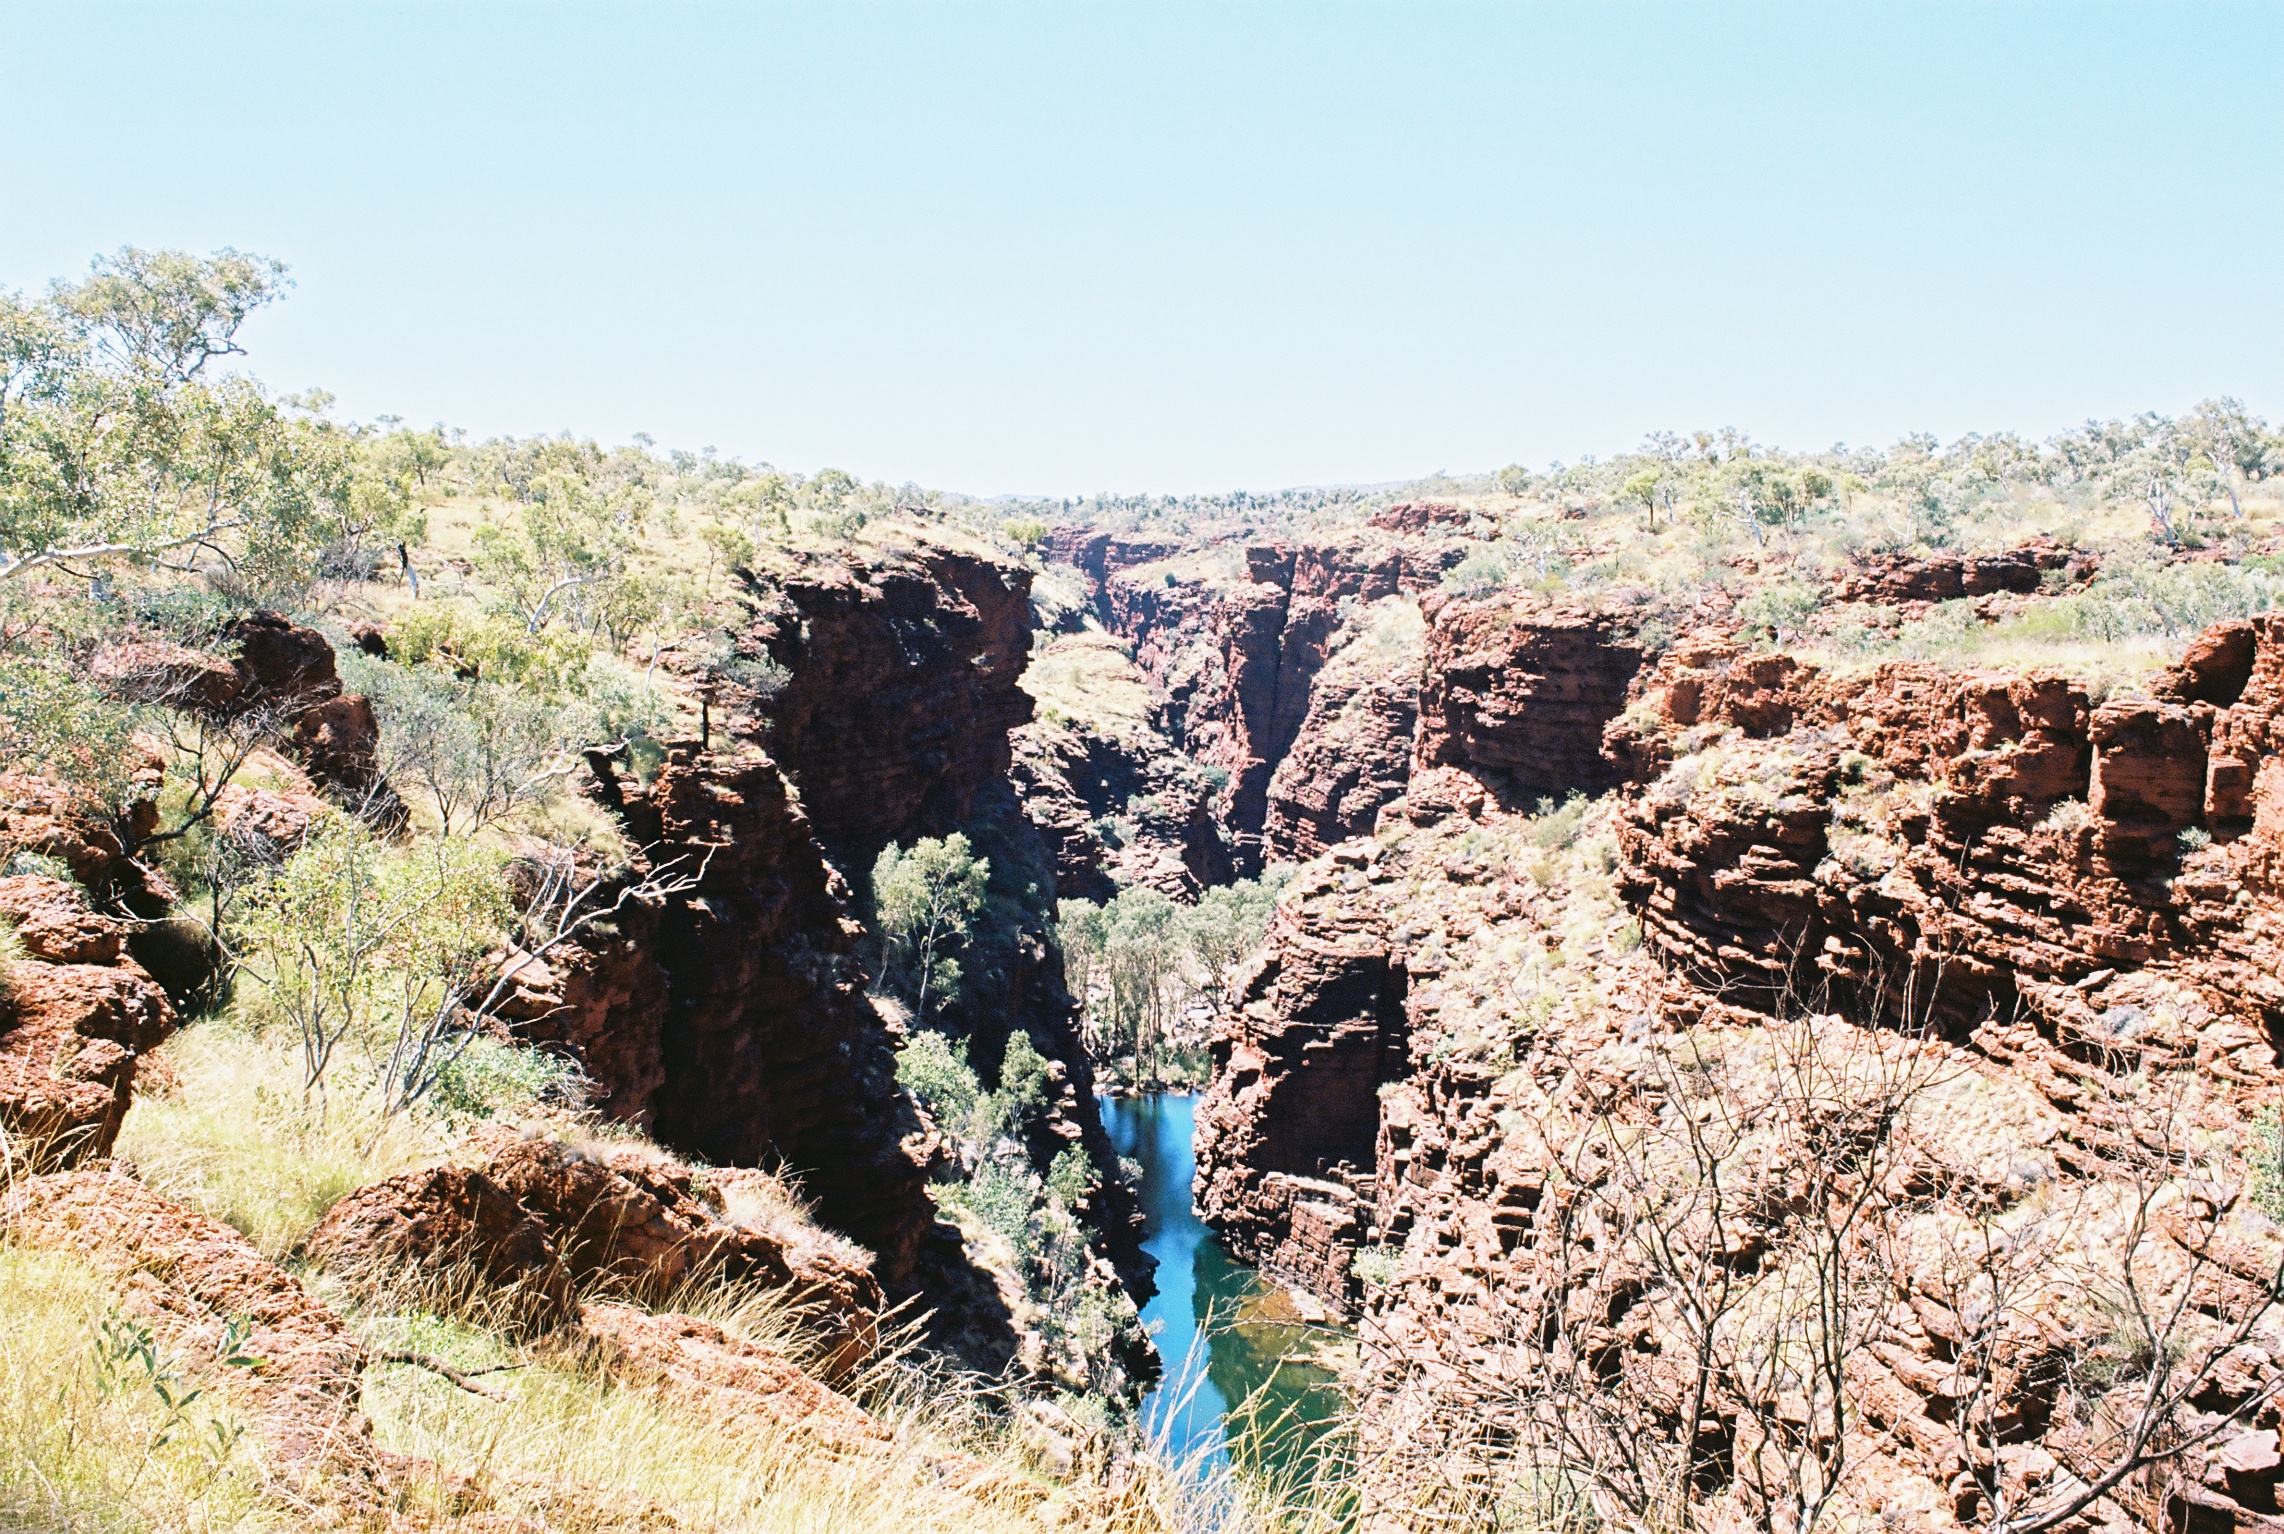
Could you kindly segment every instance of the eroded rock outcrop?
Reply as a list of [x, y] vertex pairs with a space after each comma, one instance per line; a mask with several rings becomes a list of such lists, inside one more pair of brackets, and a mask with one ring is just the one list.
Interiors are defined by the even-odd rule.
[[[1901, 662], [1824, 668], [1710, 632], [1678, 641], [1650, 667], [1625, 623], [1601, 615], [1434, 601], [1413, 775], [1372, 836], [1334, 844], [1298, 880], [1220, 1037], [1217, 1082], [1200, 1115], [1200, 1207], [1270, 1274], [1364, 1313], [1361, 1417], [1369, 1522], [1405, 1528], [1459, 1467], [1493, 1485], [1552, 1418], [1661, 1451], [1699, 1444], [1698, 1490], [1746, 1519], [1767, 1508], [1770, 1445], [1817, 1432], [1814, 1397], [1757, 1396], [1738, 1372], [1691, 1396], [1692, 1318], [1669, 1246], [1640, 1239], [1648, 1219], [1767, 1303], [1806, 1249], [1800, 1211], [1864, 1198], [1865, 1233], [1825, 1257], [1864, 1289], [1847, 1303], [1842, 1506], [1894, 1528], [1950, 1529], [1988, 1519], [1992, 1496], [2048, 1503], [2119, 1450], [2102, 1426], [2139, 1388], [2097, 1300], [2126, 1282], [2208, 1308], [2170, 1343], [2196, 1397], [2179, 1409], [2215, 1433], [2088, 1510], [2084, 1527], [2267, 1527], [2280, 1463], [2273, 1359], [2284, 1346], [2264, 1299], [2281, 1253], [2237, 1150], [2160, 1197], [2166, 1155], [2234, 1145], [2284, 1096], [2278, 838], [2284, 838], [2284, 625], [2265, 617], [2212, 629], [2141, 695], [2098, 695], [2067, 676]], [[1719, 1156], [1726, 1225], [1669, 1204]], [[1878, 1110], [1877, 1157], [1839, 1148], [1832, 1114]], [[2009, 1278], [1966, 1238], [1997, 1212]], [[1358, 1134], [1347, 1109], [1373, 1123], [1375, 1161], [1341, 1168]], [[1971, 577], [2035, 588], [2039, 564]], [[1402, 1052], [1365, 1070], [1367, 1036]], [[1530, 813], [1574, 788], [1599, 800]], [[1751, 1351], [1746, 1323], [1717, 1346]]]
[[933, 1217], [923, 1188], [937, 1140], [894, 1084], [895, 1037], [866, 996], [848, 885], [820, 848], [800, 803], [773, 759], [754, 753], [720, 754], [677, 742], [648, 788], [610, 775], [600, 781], [644, 847], [645, 868], [677, 870], [695, 882], [677, 894], [623, 905], [605, 929], [553, 950], [508, 1009], [523, 1036], [573, 1048], [602, 1089], [602, 1105], [614, 1116], [646, 1124], [662, 1143], [724, 1165], [753, 1165], [774, 1156], [797, 1171], [825, 1221], [876, 1251], [884, 1283], [905, 1284]]
[[25, 955], [0, 974], [0, 1128], [8, 1136], [10, 1158], [37, 1169], [73, 1165], [109, 1154], [130, 1102], [137, 1060], [173, 1032], [177, 1020], [164, 992], [126, 951], [126, 925], [94, 911], [79, 885], [37, 874], [0, 878], [0, 915], [14, 926]]
[[1892, 554], [1860, 557], [1834, 582], [1834, 600], [1897, 604], [1946, 601], [2005, 593], [2021, 594], [2036, 592], [2049, 577], [2068, 584], [2084, 584], [2100, 566], [2095, 556], [2064, 547], [2053, 539], [2042, 539], [2015, 549], [1981, 555], [1941, 552], [1922, 557]]
[[1406, 971], [1392, 953], [1385, 908], [1364, 872], [1372, 854], [1347, 846], [1303, 875], [1282, 900], [1260, 959], [1243, 981], [1235, 1006], [1215, 1030], [1213, 1083], [1196, 1111], [1197, 1204], [1238, 1256], [1342, 1306], [1348, 1298], [1347, 1266], [1357, 1244], [1353, 1230], [1337, 1242], [1321, 1227], [1353, 1224], [1361, 1177], [1369, 1177], [1380, 1127], [1380, 1090], [1407, 1070]]
[[67, 1251], [90, 1263], [114, 1284], [130, 1312], [150, 1326], [171, 1357], [213, 1359], [231, 1323], [246, 1326], [238, 1351], [258, 1361], [249, 1367], [215, 1367], [199, 1383], [222, 1391], [243, 1413], [265, 1453], [298, 1495], [321, 1508], [379, 1517], [416, 1467], [376, 1446], [360, 1405], [363, 1370], [372, 1360], [365, 1346], [334, 1311], [309, 1295], [299, 1281], [262, 1257], [239, 1232], [166, 1200], [133, 1178], [111, 1171], [82, 1171], [25, 1179], [0, 1194], [0, 1230], [32, 1247]]
[[1346, 839], [1371, 831], [1382, 808], [1403, 796], [1409, 780], [1418, 713], [1424, 627], [1417, 607], [1408, 597], [1388, 597], [1353, 615], [1310, 687], [1308, 712], [1269, 781], [1263, 836], [1265, 858], [1271, 862], [1305, 860]]
[[1182, 897], [1231, 879], [1231, 860], [1212, 810], [1212, 777], [1174, 747], [1142, 674], [1113, 635], [1092, 630], [1055, 638], [1034, 655], [1023, 685], [1039, 701], [1039, 716], [1014, 732], [1011, 781], [1026, 813], [1051, 850], [1057, 895], [1104, 902], [1124, 886], [1145, 885]]
[[[1450, 527], [1441, 540], [1397, 536], [1377, 527], [1321, 539], [1217, 547], [1177, 568], [1151, 561], [1105, 576], [1098, 606], [1105, 627], [1127, 641], [1165, 711], [1169, 733], [1183, 753], [1228, 775], [1218, 808], [1239, 874], [1256, 873], [1269, 853], [1263, 839], [1270, 816], [1271, 780], [1292, 751], [1312, 710], [1317, 676], [1357, 611], [1394, 596], [1417, 597], [1436, 588], [1444, 572], [1464, 557], [1465, 544]], [[1313, 791], [1296, 780], [1281, 822], [1302, 838], [1301, 826], [1316, 817], [1305, 803], [1353, 797], [1355, 786], [1327, 782]], [[1392, 688], [1366, 701], [1400, 717], [1404, 663], [1395, 659], [1377, 680]], [[1350, 684], [1345, 699], [1324, 704], [1327, 719], [1356, 695]], [[1381, 787], [1385, 768], [1376, 761], [1368, 770]]]
[[1455, 768], [1481, 783], [1510, 808], [1527, 808], [1540, 797], [1600, 792], [1616, 782], [1618, 770], [1602, 756], [1602, 730], [1624, 707], [1645, 651], [1624, 620], [1597, 613], [1559, 610], [1506, 598], [1479, 602], [1432, 601], [1415, 754], [1416, 769]]
[[732, 1168], [704, 1172], [623, 1144], [585, 1146], [493, 1127], [474, 1136], [451, 1164], [404, 1173], [357, 1190], [335, 1203], [307, 1240], [309, 1254], [332, 1270], [388, 1277], [413, 1267], [445, 1280], [473, 1269], [489, 1286], [514, 1293], [527, 1317], [544, 1328], [573, 1319], [577, 1294], [616, 1293], [655, 1303], [703, 1280], [749, 1282], [778, 1289], [824, 1339], [832, 1371], [860, 1365], [876, 1347], [884, 1301], [866, 1253], [825, 1236], [793, 1216], [789, 1192], [766, 1173]]
[[1030, 656], [1029, 572], [1002, 560], [920, 542], [910, 549], [882, 549], [872, 561], [820, 565], [754, 589], [755, 621], [742, 641], [785, 667], [790, 679], [768, 705], [766, 748], [799, 788], [805, 812], [824, 844], [865, 868], [882, 843], [960, 822], [985, 786], [1005, 779], [1012, 759], [1008, 733], [1032, 717], [1032, 699], [1017, 685]]
[[[163, 1357], [187, 1370], [193, 1384], [230, 1404], [276, 1484], [310, 1526], [399, 1527], [411, 1508], [444, 1507], [490, 1528], [494, 1484], [380, 1447], [364, 1410], [365, 1372], [381, 1362], [413, 1362], [415, 1355], [380, 1352], [235, 1230], [171, 1202], [124, 1173], [108, 1170], [29, 1177], [0, 1190], [0, 1230], [12, 1243], [71, 1254], [111, 1284], [126, 1315], [148, 1326]], [[849, 1463], [853, 1473], [892, 1478], [1016, 1510], [1037, 1505], [1041, 1493], [958, 1454], [928, 1453], [781, 1354], [696, 1317], [595, 1300], [578, 1306], [536, 1343], [539, 1352], [575, 1361], [622, 1386], [639, 1389], [703, 1428]], [[585, 1526], [635, 1518], [646, 1529], [684, 1526], [662, 1507], [633, 1505], [572, 1481], [539, 1488], [550, 1510]]]
[[644, 849], [636, 873], [671, 870], [689, 889], [633, 903], [518, 977], [517, 1032], [573, 1049], [597, 1082], [605, 1112], [646, 1126], [663, 1144], [725, 1166], [784, 1165], [825, 1222], [876, 1252], [880, 1283], [907, 1296], [946, 1238], [924, 1188], [942, 1153], [939, 1139], [894, 1081], [901, 1029], [870, 999], [856, 889], [882, 845], [963, 830], [988, 858], [1019, 919], [964, 951], [961, 1009], [929, 1020], [969, 1037], [979, 1066], [993, 1070], [1011, 1030], [1021, 1027], [1076, 1087], [1056, 1118], [1110, 1176], [1099, 1216], [1106, 1246], [1140, 1283], [1139, 1216], [1093, 1109], [1091, 1077], [1047, 930], [1053, 858], [1009, 789], [1010, 731], [1032, 716], [1032, 699], [1017, 685], [1030, 655], [1028, 570], [918, 536], [892, 546], [748, 576], [752, 620], [737, 641], [745, 658], [783, 669], [783, 683], [764, 693], [725, 689], [712, 740], [672, 742], [654, 779], [639, 783], [604, 753], [589, 753], [590, 789]]
[[1638, 709], [1611, 730], [1612, 748], [1649, 779], [1623, 819], [1624, 878], [1652, 949], [1705, 988], [1735, 987], [1766, 997], [1835, 982], [1856, 999], [1883, 990], [1889, 1009], [1915, 1005], [1964, 1030], [1984, 1018], [2052, 1007], [2103, 970], [2177, 969], [2263, 1041], [2281, 1015], [2258, 912], [2274, 854], [2261, 828], [2261, 771], [2284, 690], [2284, 635], [2263, 619], [2214, 633], [2145, 697], [2095, 702], [2080, 685], [2053, 673], [1955, 672], [1924, 663], [1890, 663], [1846, 675], [1740, 653], [1724, 643], [1680, 645], [1661, 662]]

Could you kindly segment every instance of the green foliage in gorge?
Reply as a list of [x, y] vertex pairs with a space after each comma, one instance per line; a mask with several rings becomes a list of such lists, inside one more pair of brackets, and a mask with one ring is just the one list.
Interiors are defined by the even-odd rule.
[[962, 971], [952, 952], [966, 941], [977, 912], [982, 908], [990, 876], [990, 862], [973, 854], [966, 835], [956, 832], [941, 839], [921, 838], [908, 849], [886, 846], [872, 868], [871, 889], [876, 928], [882, 943], [881, 980], [890, 990], [911, 1000], [916, 1018], [927, 1021], [931, 999], [941, 1008], [957, 999]]
[[1086, 1006], [1086, 1034], [1091, 1055], [1113, 1071], [1130, 1059], [1138, 1082], [1156, 1084], [1171, 1065], [1192, 1066], [1196, 1061], [1175, 1058], [1195, 1051], [1174, 1039], [1179, 1021], [1199, 1002], [1224, 1002], [1239, 969], [1261, 942], [1278, 895], [1295, 870], [1282, 864], [1258, 878], [1203, 891], [1194, 906], [1180, 906], [1161, 892], [1145, 887], [1128, 888], [1103, 905], [1070, 898], [1058, 902], [1058, 929], [1069, 987]]
[[1043, 1330], [1097, 1395], [1115, 1399], [1124, 1387], [1119, 1342], [1139, 1327], [1131, 1299], [1094, 1283], [1085, 1208], [1100, 1190], [1099, 1174], [1078, 1145], [1059, 1145], [1041, 1169], [1034, 1146], [1051, 1110], [1053, 1081], [1050, 1063], [1021, 1029], [1009, 1033], [995, 1089], [984, 1088], [965, 1045], [925, 1027], [916, 1031], [899, 1056], [898, 1080], [928, 1110], [953, 1145], [961, 1174], [938, 1192], [945, 1206], [970, 1217], [1003, 1242]]

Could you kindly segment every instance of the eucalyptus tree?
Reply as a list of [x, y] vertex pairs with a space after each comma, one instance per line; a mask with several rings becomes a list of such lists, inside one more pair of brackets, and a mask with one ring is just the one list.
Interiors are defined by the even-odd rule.
[[258, 600], [292, 592], [312, 578], [319, 553], [349, 515], [355, 473], [348, 438], [315, 414], [287, 409], [247, 376], [220, 371], [217, 362], [244, 354], [239, 332], [250, 315], [282, 294], [287, 284], [281, 263], [226, 249], [210, 257], [129, 248], [96, 262], [86, 281], [54, 283], [38, 298], [0, 290], [0, 582], [45, 570], [93, 582], [121, 563], [195, 570]]

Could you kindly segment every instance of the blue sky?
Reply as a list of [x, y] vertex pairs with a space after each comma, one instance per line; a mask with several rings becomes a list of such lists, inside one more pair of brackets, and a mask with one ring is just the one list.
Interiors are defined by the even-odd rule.
[[454, 423], [479, 434], [569, 430], [987, 493], [1199, 490], [1378, 481], [1623, 450], [1652, 429], [1731, 425], [1794, 447], [2006, 428], [2042, 435], [2081, 420], [2230, 394], [2284, 415], [2284, 6], [1919, 5], [945, 4], [916, 5], [0, 5], [0, 286], [33, 287], [123, 243], [260, 250], [292, 264], [298, 291], [251, 327], [255, 371], [276, 388], [327, 387], [347, 414]]

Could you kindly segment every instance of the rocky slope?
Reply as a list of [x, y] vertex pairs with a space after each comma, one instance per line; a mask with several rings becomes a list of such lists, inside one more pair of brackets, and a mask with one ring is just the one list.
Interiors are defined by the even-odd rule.
[[1057, 895], [1104, 902], [1124, 886], [1143, 885], [1180, 897], [1230, 880], [1231, 858], [1211, 809], [1215, 777], [1174, 747], [1142, 674], [1114, 637], [1094, 629], [1049, 640], [1033, 657], [1022, 683], [1038, 704], [1038, 716], [1014, 733], [1013, 783], [1025, 810], [1051, 850]]
[[647, 788], [605, 772], [595, 790], [619, 810], [651, 869], [673, 868], [696, 877], [686, 892], [624, 908], [604, 932], [550, 955], [544, 968], [519, 975], [525, 1036], [573, 1049], [600, 1088], [599, 1108], [645, 1128], [666, 1144], [728, 1166], [780, 1162], [800, 1173], [824, 1220], [876, 1251], [884, 1283], [907, 1286], [935, 1217], [924, 1192], [936, 1138], [894, 1086], [895, 1036], [866, 995], [848, 884], [822, 854], [805, 813], [775, 761], [756, 752], [711, 752], [682, 741]]
[[[2161, 1338], [2180, 1459], [2135, 1473], [2073, 1526], [2271, 1527], [2278, 1457], [2269, 1308], [2278, 1240], [2245, 1157], [2279, 1098], [2276, 924], [2284, 625], [2265, 618], [2211, 629], [2139, 696], [2100, 697], [2066, 675], [1893, 662], [1838, 668], [1755, 647], [1726, 627], [1680, 640], [1652, 663], [1625, 618], [1529, 601], [1431, 602], [1410, 778], [1371, 834], [1335, 844], [1296, 881], [1216, 1041], [1216, 1082], [1199, 1114], [1200, 1207], [1243, 1255], [1364, 1320], [1360, 1421], [1370, 1517], [1393, 1529], [1430, 1510], [1530, 1494], [1529, 1452], [1592, 1464], [1604, 1517], [1648, 1513], [1678, 1473], [1730, 1516], [1757, 1521], [1803, 1490], [1891, 1528], [1947, 1528], [2055, 1506], [2117, 1456], [2137, 1387], [2101, 1298], [2137, 1284], [2197, 1317]], [[1869, 568], [1850, 590], [1916, 603], [1971, 582], [2002, 593], [2038, 584], [2037, 550], [1981, 568]], [[1756, 1336], [1833, 1338], [1830, 1376], [1792, 1394], [1755, 1382]], [[1818, 1263], [1848, 1297], [1814, 1327], [1783, 1275]], [[2211, 1185], [2175, 1211], [2156, 1190], [2196, 1155]], [[1836, 1107], [1873, 1115], [1846, 1151], [1824, 1138]], [[1961, 1243], [1980, 1217], [2007, 1231], [2004, 1260]], [[1858, 1211], [1819, 1244], [1807, 1211]], [[1705, 1155], [1729, 1170], [1708, 1204]]]
[[1304, 861], [1338, 842], [1370, 831], [1381, 808], [1401, 796], [1409, 776], [1418, 709], [1424, 624], [1417, 603], [1408, 596], [1386, 596], [1352, 615], [1310, 685], [1308, 711], [1269, 780], [1263, 840], [1268, 861]]

